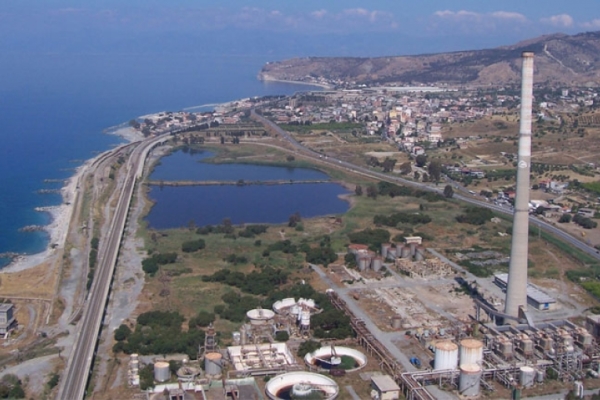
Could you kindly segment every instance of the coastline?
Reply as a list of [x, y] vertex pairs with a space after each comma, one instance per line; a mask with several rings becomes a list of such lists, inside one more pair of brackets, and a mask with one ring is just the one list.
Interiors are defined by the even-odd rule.
[[262, 75], [258, 75], [258, 79], [264, 82], [274, 82], [294, 84], [300, 85], [320, 87], [327, 90], [330, 90], [334, 88], [334, 86], [320, 83], [314, 83], [299, 81], [288, 80], [282, 79], [278, 79], [267, 76]]
[[[42, 227], [49, 237], [48, 244], [45, 250], [38, 253], [20, 255], [16, 257], [8, 264], [0, 269], [0, 273], [8, 273], [17, 272], [32, 268], [50, 260], [59, 248], [64, 248], [74, 210], [74, 206], [81, 178], [95, 161], [111, 150], [107, 150], [87, 160], [81, 165], [76, 168], [74, 175], [67, 179], [66, 183], [60, 190], [62, 201], [59, 205], [43, 207], [37, 207], [36, 211], [49, 213], [51, 218], [50, 223]], [[128, 126], [119, 126], [114, 130], [106, 133], [118, 136], [129, 142], [141, 140], [144, 136]]]

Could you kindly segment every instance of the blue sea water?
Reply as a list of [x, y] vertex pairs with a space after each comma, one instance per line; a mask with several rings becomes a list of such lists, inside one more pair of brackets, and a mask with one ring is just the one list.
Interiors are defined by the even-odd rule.
[[[62, 198], [55, 194], [38, 194], [39, 189], [59, 188], [61, 183], [43, 183], [47, 179], [67, 179], [84, 160], [121, 142], [119, 138], [101, 133], [107, 128], [127, 121], [137, 116], [165, 110], [176, 110], [205, 104], [218, 103], [246, 97], [276, 94], [288, 94], [301, 90], [308, 90], [306, 86], [278, 83], [264, 83], [256, 80], [256, 75], [262, 65], [274, 57], [250, 56], [206, 56], [194, 54], [126, 54], [93, 53], [81, 54], [40, 53], [14, 53], [0, 58], [0, 134], [2, 141], [0, 153], [0, 253], [13, 252], [32, 254], [44, 250], [48, 244], [48, 237], [42, 232], [19, 232], [19, 228], [28, 225], [41, 225], [49, 223], [49, 215], [34, 211], [36, 207], [60, 204]], [[4, 258], [0, 260], [0, 266], [5, 265], [9, 260]]]

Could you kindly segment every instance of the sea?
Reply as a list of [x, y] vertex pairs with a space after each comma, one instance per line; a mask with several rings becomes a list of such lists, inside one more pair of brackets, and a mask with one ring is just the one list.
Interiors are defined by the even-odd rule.
[[[14, 53], [7, 57], [0, 57], [0, 158], [0, 255], [8, 253], [31, 254], [43, 251], [48, 245], [49, 236], [42, 231], [22, 232], [21, 228], [31, 225], [43, 226], [50, 222], [49, 214], [35, 209], [60, 204], [63, 198], [56, 192], [84, 161], [124, 141], [120, 138], [105, 132], [111, 128], [142, 115], [163, 111], [175, 111], [193, 107], [198, 111], [216, 104], [247, 97], [293, 93], [319, 88], [278, 82], [261, 82], [255, 78], [263, 63], [274, 60], [274, 56], [245, 55], [155, 54], [133, 54], [84, 53], [72, 54], [46, 53]], [[0, 256], [0, 267], [7, 265], [11, 259]]]

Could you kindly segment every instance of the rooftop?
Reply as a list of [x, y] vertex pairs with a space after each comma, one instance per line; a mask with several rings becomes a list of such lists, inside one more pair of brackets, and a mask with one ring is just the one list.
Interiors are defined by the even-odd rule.
[[382, 392], [399, 391], [400, 389], [397, 383], [388, 375], [375, 375], [371, 377], [371, 379], [373, 384]]
[[[556, 303], [556, 300], [548, 295], [535, 285], [528, 282], [527, 287], [527, 297], [539, 304], [548, 303]], [[499, 281], [505, 288], [507, 285], [508, 277], [508, 273], [502, 273], [500, 274], [495, 274], [494, 276], [496, 281]]]

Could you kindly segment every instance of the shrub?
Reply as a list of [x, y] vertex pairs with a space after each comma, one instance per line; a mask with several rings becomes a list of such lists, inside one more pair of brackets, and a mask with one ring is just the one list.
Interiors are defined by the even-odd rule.
[[198, 240], [187, 241], [182, 244], [182, 251], [188, 253], [195, 252], [197, 251], [205, 248], [205, 241], [202, 239], [196, 239]]

